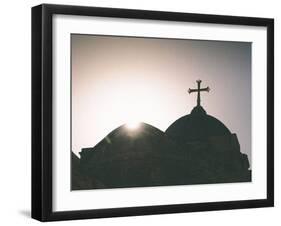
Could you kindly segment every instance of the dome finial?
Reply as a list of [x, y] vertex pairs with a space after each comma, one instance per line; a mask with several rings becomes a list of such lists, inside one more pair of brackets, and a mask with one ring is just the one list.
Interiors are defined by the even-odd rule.
[[202, 92], [204, 91], [209, 92], [210, 90], [210, 88], [208, 87], [204, 88], [200, 88], [200, 85], [202, 81], [200, 79], [196, 81], [197, 83], [197, 87], [198, 85], [197, 89], [191, 89], [189, 88], [188, 92], [189, 94], [193, 92], [197, 92], [197, 106], [201, 106], [200, 105], [201, 100], [200, 95], [201, 90]]

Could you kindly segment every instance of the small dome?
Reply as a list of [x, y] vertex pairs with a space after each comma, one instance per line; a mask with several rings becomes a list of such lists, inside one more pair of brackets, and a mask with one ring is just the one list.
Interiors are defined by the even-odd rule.
[[186, 141], [203, 140], [209, 137], [220, 136], [230, 135], [231, 133], [225, 125], [217, 119], [207, 114], [205, 110], [200, 106], [195, 106], [189, 115], [186, 115], [177, 120], [166, 130], [166, 134], [171, 137], [177, 140], [178, 142], [185, 143]]
[[101, 141], [94, 147], [92, 148], [83, 149], [80, 153], [82, 160], [83, 160], [85, 156], [94, 156], [99, 157], [106, 161], [116, 158], [120, 158], [120, 155], [129, 156], [133, 158], [139, 157], [136, 153], [140, 155], [151, 153], [156, 155], [160, 155], [164, 152], [168, 152], [175, 149], [172, 142], [168, 139], [166, 134], [162, 131], [151, 125], [144, 123], [139, 123], [139, 127], [134, 130], [132, 130], [125, 124], [117, 128], [111, 132]]

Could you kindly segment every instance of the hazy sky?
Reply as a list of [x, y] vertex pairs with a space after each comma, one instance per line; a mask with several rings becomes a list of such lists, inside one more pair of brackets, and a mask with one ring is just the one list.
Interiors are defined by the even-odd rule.
[[216, 117], [226, 125], [232, 133], [236, 133], [240, 142], [241, 152], [246, 153], [251, 161], [251, 43], [241, 42], [231, 42], [169, 39], [143, 38], [84, 35], [72, 35], [72, 145], [72, 149], [78, 156], [81, 148], [94, 146], [110, 132], [121, 125], [130, 122], [138, 121], [150, 124], [164, 131], [178, 118], [189, 113], [196, 104], [196, 94], [188, 94], [188, 88], [197, 88], [196, 80], [202, 79], [201, 87], [210, 86], [211, 92], [201, 94], [201, 104], [209, 115]]

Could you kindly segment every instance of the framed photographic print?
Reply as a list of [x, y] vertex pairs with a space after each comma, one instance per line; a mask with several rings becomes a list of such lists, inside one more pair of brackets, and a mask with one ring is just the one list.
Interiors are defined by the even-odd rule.
[[32, 8], [32, 217], [41, 221], [46, 221], [157, 214], [273, 206], [274, 200], [274, 82], [274, 19], [152, 11], [43, 4]]

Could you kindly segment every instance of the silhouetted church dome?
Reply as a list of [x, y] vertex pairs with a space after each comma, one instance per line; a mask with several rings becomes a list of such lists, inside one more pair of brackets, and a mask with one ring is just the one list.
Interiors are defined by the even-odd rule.
[[191, 114], [182, 117], [177, 120], [166, 130], [166, 134], [179, 142], [184, 142], [196, 140], [203, 140], [209, 137], [231, 135], [231, 133], [225, 125], [216, 118], [209, 115], [205, 111], [202, 106], [197, 106], [192, 109]]
[[149, 154], [156, 155], [160, 155], [164, 152], [170, 151], [170, 147], [172, 150], [176, 148], [171, 148], [172, 142], [168, 139], [166, 134], [162, 131], [148, 124], [144, 123], [140, 123], [137, 128], [131, 129], [126, 126], [128, 125], [123, 125], [117, 128], [110, 133], [100, 142], [96, 146], [92, 148], [83, 149], [80, 153], [83, 161], [83, 156], [95, 156], [95, 158], [100, 158], [100, 161], [106, 161], [111, 160], [116, 158], [118, 159], [121, 155], [134, 158], [137, 158], [143, 155]]
[[165, 133], [157, 128], [145, 123], [139, 123], [138, 127], [131, 129], [125, 124], [117, 128], [110, 133], [98, 144], [97, 144], [95, 149], [98, 151], [101, 149], [105, 151], [120, 152], [128, 151], [129, 153], [133, 151], [129, 149], [133, 147], [133, 149], [147, 149], [143, 147], [145, 147], [148, 142], [153, 144], [165, 140]]
[[98, 144], [92, 148], [85, 148], [80, 152], [82, 169], [84, 173], [90, 177], [96, 178], [104, 183], [107, 187], [127, 187], [160, 185], [165, 181], [169, 181], [174, 180], [174, 174], [171, 176], [177, 165], [177, 160], [181, 160], [184, 158], [181, 155], [177, 154], [177, 146], [167, 138], [167, 135], [162, 131], [146, 123], [140, 123], [139, 128], [131, 129], [125, 125], [121, 126], [111, 132]]

